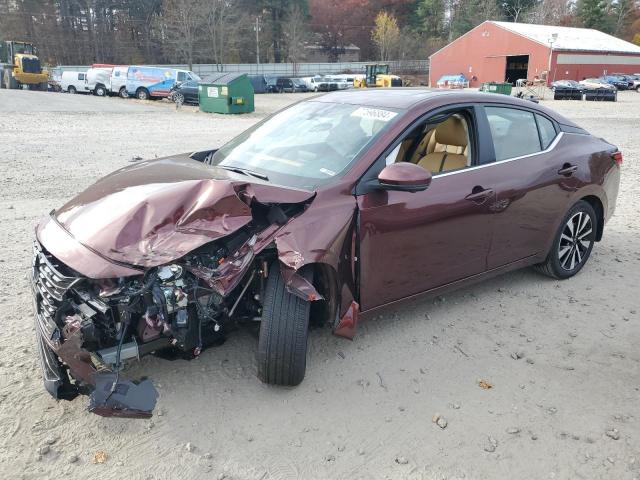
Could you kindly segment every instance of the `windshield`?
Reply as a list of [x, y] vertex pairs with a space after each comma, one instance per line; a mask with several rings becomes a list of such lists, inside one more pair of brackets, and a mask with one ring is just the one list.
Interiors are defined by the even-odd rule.
[[210, 164], [229, 169], [235, 168], [244, 169], [268, 178], [271, 182], [297, 188], [312, 190], [335, 179], [345, 173], [360, 153], [398, 117], [398, 110], [384, 109], [354, 105], [307, 101], [288, 108], [249, 129], [217, 151]]

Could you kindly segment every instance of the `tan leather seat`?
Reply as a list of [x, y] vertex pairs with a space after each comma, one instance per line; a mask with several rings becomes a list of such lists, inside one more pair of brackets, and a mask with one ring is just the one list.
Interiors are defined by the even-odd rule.
[[427, 145], [427, 153], [418, 160], [417, 164], [434, 173], [464, 168], [468, 165], [467, 150], [468, 142], [468, 134], [462, 119], [457, 116], [451, 116], [435, 128], [433, 135], [434, 144], [431, 150]]

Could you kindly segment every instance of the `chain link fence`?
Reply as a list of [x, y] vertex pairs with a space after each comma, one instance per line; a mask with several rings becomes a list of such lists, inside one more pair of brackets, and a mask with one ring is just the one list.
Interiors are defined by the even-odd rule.
[[[348, 73], [364, 73], [366, 65], [376, 62], [339, 62], [335, 63], [274, 63], [252, 64], [193, 64], [193, 71], [202, 77], [220, 72], [237, 72], [255, 75], [259, 74], [279, 76], [306, 76]], [[398, 60], [380, 63], [388, 63], [392, 74], [428, 74], [429, 66], [429, 60]], [[65, 65], [50, 69], [59, 73], [63, 71], [86, 71], [90, 66], [77, 66]], [[173, 65], [153, 65], [153, 66], [185, 69], [189, 69], [187, 64], [175, 64]]]

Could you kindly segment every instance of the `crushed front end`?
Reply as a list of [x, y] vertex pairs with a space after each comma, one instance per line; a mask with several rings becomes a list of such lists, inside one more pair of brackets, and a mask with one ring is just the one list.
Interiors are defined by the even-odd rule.
[[[69, 399], [80, 393], [91, 393], [89, 410], [102, 416], [149, 417], [158, 395], [150, 380], [138, 382], [121, 379], [122, 363], [153, 353], [164, 357], [192, 359], [198, 357], [204, 348], [224, 342], [225, 334], [239, 326], [264, 320], [265, 290], [269, 283], [269, 272], [278, 269], [288, 293], [306, 302], [321, 302], [316, 309], [326, 323], [342, 317], [354, 300], [354, 242], [353, 215], [356, 200], [348, 193], [336, 201], [315, 202], [316, 192], [288, 188], [263, 182], [239, 181], [241, 175], [221, 169], [214, 169], [186, 156], [178, 156], [144, 162], [120, 170], [102, 179], [43, 219], [36, 228], [32, 277], [38, 343], [46, 389], [56, 398]], [[317, 264], [320, 272], [317, 291], [312, 277]], [[333, 292], [332, 298], [322, 303], [327, 292]]]

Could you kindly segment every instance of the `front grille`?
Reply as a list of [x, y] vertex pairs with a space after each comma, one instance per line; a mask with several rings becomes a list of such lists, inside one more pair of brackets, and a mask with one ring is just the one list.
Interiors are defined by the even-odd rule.
[[58, 309], [62, 304], [69, 289], [81, 281], [82, 277], [75, 276], [66, 272], [66, 268], [52, 256], [43, 250], [37, 241], [35, 241], [32, 271], [32, 283], [36, 321], [36, 329], [50, 341], [57, 328], [56, 321], [56, 314]]
[[39, 59], [35, 58], [31, 58], [23, 57], [22, 60], [22, 68], [23, 72], [28, 73], [32, 73], [37, 74], [41, 73], [41, 65]]

